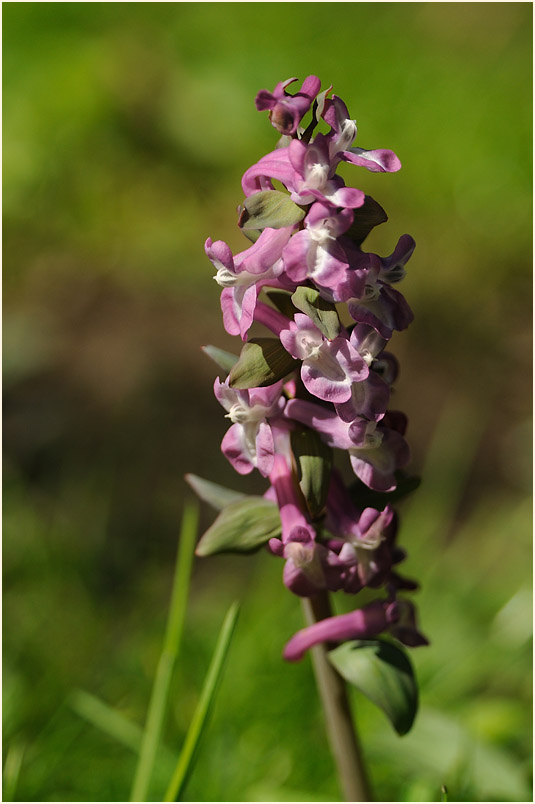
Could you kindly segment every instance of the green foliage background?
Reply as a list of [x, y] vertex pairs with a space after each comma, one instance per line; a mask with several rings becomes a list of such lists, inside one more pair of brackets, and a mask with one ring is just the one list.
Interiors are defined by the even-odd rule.
[[[354, 703], [378, 800], [435, 801], [446, 783], [451, 801], [530, 800], [531, 607], [530, 402], [531, 377], [531, 4], [520, 3], [4, 3], [4, 800], [125, 800], [133, 773], [136, 755], [79, 717], [73, 691], [86, 690], [142, 725], [163, 634], [181, 511], [189, 493], [182, 478], [186, 470], [250, 493], [264, 490], [260, 479], [235, 477], [218, 450], [226, 423], [211, 391], [215, 369], [199, 352], [204, 342], [237, 349], [221, 327], [217, 288], [202, 248], [206, 237], [226, 239], [235, 251], [247, 246], [235, 223], [243, 170], [274, 146], [276, 133], [253, 105], [256, 92], [290, 76], [318, 75], [344, 99], [359, 125], [358, 145], [393, 148], [404, 163], [401, 173], [381, 176], [344, 165], [345, 180], [377, 198], [391, 217], [365, 244], [386, 255], [405, 231], [418, 241], [403, 288], [417, 319], [392, 345], [402, 364], [394, 405], [409, 414], [414, 471], [423, 474], [423, 485], [403, 507], [401, 541], [408, 549], [407, 573], [422, 581], [417, 606], [432, 647], [411, 652], [421, 684], [421, 711], [412, 734], [397, 739], [381, 713], [355, 694]], [[244, 604], [223, 684], [186, 796], [192, 801], [339, 800], [308, 658], [294, 667], [281, 662], [281, 647], [301, 623], [299, 604], [280, 584], [281, 563], [262, 553], [253, 557], [203, 559], [195, 565], [183, 654], [174, 682], [163, 751], [151, 797], [159, 801], [195, 705], [224, 611], [237, 596]]]

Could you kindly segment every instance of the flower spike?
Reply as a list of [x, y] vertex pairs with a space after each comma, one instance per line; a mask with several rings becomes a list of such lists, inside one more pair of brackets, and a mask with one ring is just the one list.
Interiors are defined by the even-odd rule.
[[[382, 590], [383, 596], [346, 614], [323, 619], [293, 635], [283, 652], [287, 661], [297, 661], [314, 645], [375, 638], [384, 633], [411, 648], [428, 642], [417, 628], [415, 606], [403, 596], [418, 586], [395, 571], [406, 554], [397, 543], [398, 519], [390, 500], [411, 457], [405, 434], [407, 419], [401, 412], [389, 409], [392, 386], [398, 375], [398, 362], [387, 349], [394, 332], [406, 329], [414, 316], [398, 287], [416, 245], [411, 235], [403, 234], [388, 257], [365, 251], [361, 245], [373, 227], [388, 220], [382, 207], [358, 188], [347, 186], [337, 170], [342, 161], [375, 172], [395, 172], [402, 166], [396, 154], [386, 149], [367, 150], [355, 144], [358, 128], [343, 100], [328, 89], [320, 93], [320, 79], [311, 74], [292, 95], [289, 90], [296, 77], [278, 83], [273, 91], [261, 90], [254, 101], [258, 111], [268, 111], [270, 122], [283, 137], [276, 148], [245, 170], [241, 185], [246, 198], [240, 208], [239, 224], [254, 243], [235, 255], [225, 241], [206, 239], [205, 250], [221, 289], [221, 305], [225, 331], [246, 341], [228, 378], [215, 381], [214, 392], [231, 424], [220, 446], [225, 456], [240, 475], [258, 470], [268, 484], [261, 503], [277, 515], [262, 524], [260, 516], [243, 523], [272, 556], [283, 558], [282, 579], [289, 590], [300, 597], [314, 597], [336, 591], [353, 596], [365, 588]], [[356, 478], [350, 487], [333, 465], [332, 450], [344, 452]], [[307, 129], [300, 126], [307, 112], [313, 111]], [[313, 133], [321, 122], [329, 128], [328, 133]]]

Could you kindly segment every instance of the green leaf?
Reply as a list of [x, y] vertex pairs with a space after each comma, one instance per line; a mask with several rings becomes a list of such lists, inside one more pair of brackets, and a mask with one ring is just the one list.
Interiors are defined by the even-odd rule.
[[238, 356], [214, 346], [210, 345], [201, 347], [202, 351], [209, 357], [227, 374], [229, 373], [238, 360]]
[[267, 297], [270, 299], [277, 309], [289, 318], [293, 319], [294, 315], [297, 311], [297, 309], [293, 304], [291, 298], [292, 293], [281, 290], [270, 290], [266, 292]]
[[329, 341], [338, 336], [340, 331], [340, 321], [335, 306], [322, 298], [318, 290], [304, 286], [300, 286], [293, 294], [291, 298], [293, 303], [297, 308], [310, 317], [314, 324]]
[[291, 432], [291, 447], [296, 460], [299, 484], [308, 506], [311, 516], [316, 519], [323, 511], [326, 501], [330, 480], [332, 465], [332, 449], [325, 444], [313, 430], [307, 429], [295, 430]]
[[259, 496], [247, 496], [228, 505], [223, 509], [213, 524], [202, 537], [196, 549], [196, 554], [201, 557], [223, 552], [234, 552], [245, 553], [254, 551], [273, 537], [280, 537], [281, 527], [279, 511], [276, 504]]
[[360, 481], [357, 481], [348, 488], [353, 501], [359, 508], [373, 507], [379, 510], [383, 509], [386, 504], [392, 504], [399, 501], [419, 487], [421, 480], [418, 476], [407, 476], [401, 469], [395, 473], [397, 486], [392, 492], [379, 492], [371, 490]]
[[370, 196], [366, 196], [364, 204], [360, 207], [354, 210], [354, 221], [350, 228], [345, 232], [345, 236], [351, 238], [358, 246], [362, 243], [374, 227], [389, 220], [386, 213], [382, 207]]
[[243, 229], [263, 229], [267, 227], [276, 229], [294, 225], [304, 218], [305, 211], [290, 199], [289, 195], [277, 190], [267, 190], [256, 193], [243, 201], [243, 209], [238, 224]]
[[405, 735], [412, 726], [418, 707], [418, 689], [411, 662], [405, 652], [393, 644], [384, 640], [359, 640], [345, 643], [328, 653], [329, 660], [344, 679], [355, 686], [370, 700], [383, 710], [399, 735]]
[[277, 338], [254, 338], [244, 344], [238, 361], [230, 372], [229, 381], [229, 386], [240, 390], [271, 385], [283, 378], [296, 368], [300, 364], [284, 348]]
[[201, 500], [208, 503], [211, 507], [219, 511], [231, 503], [244, 498], [246, 495], [199, 477], [193, 474], [185, 474], [185, 480]]

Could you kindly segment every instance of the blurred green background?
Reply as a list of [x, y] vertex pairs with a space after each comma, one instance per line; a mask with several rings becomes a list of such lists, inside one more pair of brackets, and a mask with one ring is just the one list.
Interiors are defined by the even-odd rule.
[[[345, 100], [359, 127], [358, 146], [394, 149], [404, 166], [398, 174], [374, 174], [345, 165], [345, 180], [377, 198], [391, 218], [366, 241], [366, 248], [387, 255], [405, 231], [418, 242], [402, 288], [415, 312], [415, 323], [391, 344], [402, 365], [393, 404], [408, 413], [413, 472], [423, 474], [422, 487], [403, 505], [400, 540], [410, 551], [405, 573], [422, 581], [416, 600], [431, 647], [411, 652], [421, 684], [421, 710], [414, 730], [398, 739], [381, 713], [355, 693], [353, 700], [378, 801], [437, 801], [444, 783], [452, 801], [531, 801], [531, 175], [531, 3], [4, 3], [4, 800], [126, 800], [136, 755], [81, 717], [72, 694], [83, 689], [142, 725], [164, 631], [181, 513], [190, 493], [182, 477], [188, 471], [245, 491], [263, 491], [261, 478], [235, 476], [218, 449], [227, 424], [210, 388], [217, 370], [199, 350], [207, 342], [238, 350], [221, 326], [218, 289], [202, 247], [207, 236], [224, 239], [237, 251], [248, 245], [236, 226], [242, 172], [276, 144], [277, 134], [253, 103], [256, 92], [291, 76], [315, 74]], [[159, 801], [197, 700], [224, 611], [235, 597], [243, 603], [223, 685], [185, 797], [192, 801], [340, 800], [308, 659], [293, 667], [281, 661], [281, 647], [302, 622], [298, 600], [281, 585], [281, 562], [263, 554], [196, 560], [182, 656], [173, 683], [163, 751], [151, 795]], [[204, 509], [202, 527], [214, 518]]]

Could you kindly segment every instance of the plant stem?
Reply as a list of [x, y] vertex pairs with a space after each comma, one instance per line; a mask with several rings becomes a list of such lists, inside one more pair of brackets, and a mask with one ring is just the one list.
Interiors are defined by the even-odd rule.
[[[332, 753], [337, 767], [340, 781], [345, 800], [349, 802], [364, 802], [373, 801], [359, 743], [348, 700], [345, 682], [330, 663], [327, 657], [327, 645], [321, 644], [311, 649], [314, 672], [325, 715], [327, 731]], [[302, 602], [304, 614], [307, 625], [311, 625], [319, 620], [333, 616], [327, 591], [312, 598], [303, 598]]]

